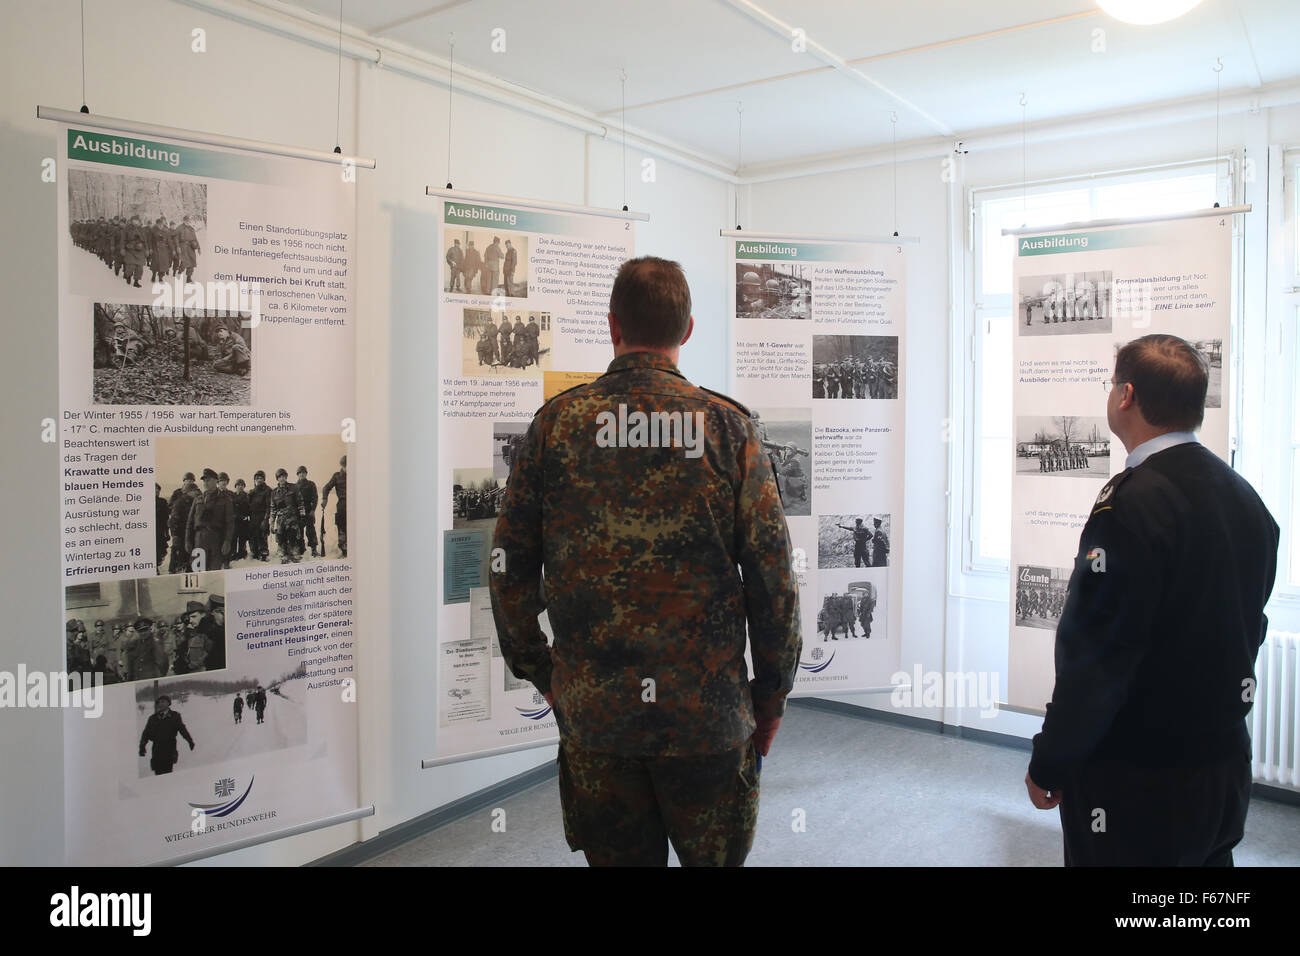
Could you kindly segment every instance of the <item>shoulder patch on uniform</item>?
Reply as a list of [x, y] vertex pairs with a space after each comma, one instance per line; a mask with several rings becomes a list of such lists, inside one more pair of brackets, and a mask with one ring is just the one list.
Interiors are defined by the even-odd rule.
[[702, 386], [697, 386], [702, 391], [721, 399], [734, 406], [748, 418], [753, 418], [752, 412], [747, 407], [728, 395], [718, 392]]
[[1101, 490], [1096, 499], [1093, 506], [1093, 513], [1097, 512], [1112, 499], [1119, 487], [1130, 474], [1133, 469], [1126, 469], [1111, 478]]

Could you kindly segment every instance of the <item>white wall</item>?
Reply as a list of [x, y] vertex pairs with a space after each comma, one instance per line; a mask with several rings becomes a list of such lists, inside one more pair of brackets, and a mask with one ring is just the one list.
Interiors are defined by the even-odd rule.
[[[373, 818], [226, 855], [216, 864], [293, 865], [315, 858], [552, 759], [552, 747], [421, 771], [420, 760], [434, 755], [435, 713], [430, 685], [435, 669], [432, 589], [436, 507], [436, 215], [424, 187], [446, 183], [447, 89], [344, 59], [341, 140], [345, 151], [376, 158], [376, 171], [358, 170], [357, 342], [359, 434], [353, 458], [355, 530], [350, 550], [358, 559], [360, 628], [359, 683], [362, 803], [377, 806]], [[55, 153], [54, 126], [34, 119], [36, 104], [76, 109], [80, 104], [78, 3], [5, 0], [0, 5], [5, 82], [0, 91], [0, 153], [4, 158], [0, 282], [8, 293], [8, 331], [0, 359], [7, 406], [0, 420], [7, 462], [3, 503], [7, 544], [0, 559], [6, 624], [0, 648], [0, 670], [61, 668], [62, 615], [57, 542], [57, 447], [39, 442], [40, 420], [58, 415], [55, 186], [40, 182], [40, 160]], [[111, 4], [87, 4], [87, 100], [94, 113], [324, 150], [334, 147], [336, 62], [334, 54], [167, 0], [116, 0]], [[453, 111], [453, 181], [457, 189], [615, 207], [622, 206], [621, 148], [506, 107], [458, 95]], [[640, 153], [629, 149], [628, 204], [652, 215], [638, 230], [638, 250], [679, 259], [692, 282], [698, 331], [681, 358], [684, 373], [715, 389], [724, 383], [723, 229], [730, 193], [724, 184], [657, 158], [655, 183], [640, 181]], [[63, 858], [63, 794], [65, 783], [60, 712], [7, 710], [0, 718], [0, 864], [58, 864]], [[190, 52], [190, 34], [196, 26], [207, 31], [207, 53]]]

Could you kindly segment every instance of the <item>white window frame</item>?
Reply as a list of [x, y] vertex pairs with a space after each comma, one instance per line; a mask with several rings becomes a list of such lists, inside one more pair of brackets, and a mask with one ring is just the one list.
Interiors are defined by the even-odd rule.
[[[968, 436], [960, 463], [954, 462], [954, 479], [960, 474], [961, 485], [960, 512], [953, 500], [952, 532], [956, 540], [950, 548], [950, 568], [957, 580], [950, 580], [949, 589], [954, 597], [1006, 600], [1007, 561], [979, 554], [976, 549], [980, 540], [979, 511], [982, 441], [980, 397], [983, 337], [980, 325], [1000, 307], [1009, 311], [1011, 294], [980, 297], [979, 283], [982, 279], [981, 204], [988, 199], [1059, 192], [1086, 186], [1090, 189], [1090, 207], [1097, 207], [1097, 188], [1214, 170], [1218, 176], [1219, 202], [1229, 206], [1240, 191], [1238, 154], [1216, 160], [1209, 157], [1024, 183], [969, 185], [964, 191], [962, 262], [964, 273], [961, 291], [964, 303], [958, 349], [954, 347], [954, 380], [963, 381], [963, 433]], [[1240, 256], [1234, 254], [1233, 281], [1234, 295], [1242, 288]], [[1233, 336], [1239, 324], [1234, 296]]]

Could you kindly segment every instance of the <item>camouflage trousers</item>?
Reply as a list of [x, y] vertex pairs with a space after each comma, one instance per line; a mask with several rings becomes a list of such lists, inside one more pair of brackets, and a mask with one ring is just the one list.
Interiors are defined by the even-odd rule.
[[748, 741], [742, 748], [724, 753], [682, 757], [628, 757], [583, 750], [563, 741], [559, 749], [559, 781], [566, 838], [572, 850], [582, 850], [591, 866], [666, 866], [669, 840], [683, 866], [741, 866], [752, 846], [759, 802], [759, 782], [754, 745]]

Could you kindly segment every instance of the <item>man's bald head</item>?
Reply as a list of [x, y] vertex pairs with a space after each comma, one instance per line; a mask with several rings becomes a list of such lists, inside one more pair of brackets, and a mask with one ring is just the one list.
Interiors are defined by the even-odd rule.
[[1188, 432], [1200, 427], [1203, 421], [1209, 374], [1208, 364], [1202, 355], [1188, 342], [1176, 336], [1165, 334], [1150, 334], [1127, 343], [1117, 353], [1115, 368], [1115, 382], [1130, 383], [1141, 415], [1152, 427]]

